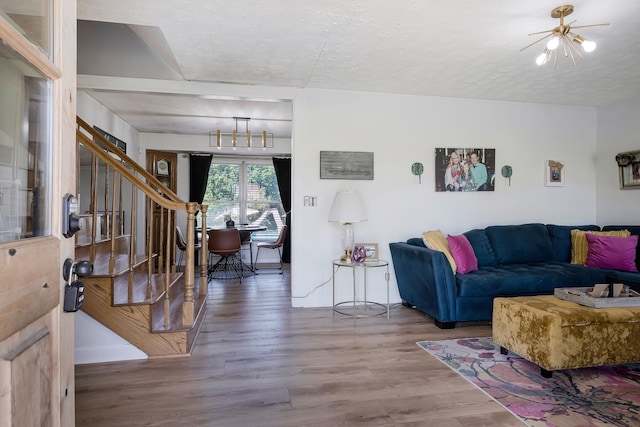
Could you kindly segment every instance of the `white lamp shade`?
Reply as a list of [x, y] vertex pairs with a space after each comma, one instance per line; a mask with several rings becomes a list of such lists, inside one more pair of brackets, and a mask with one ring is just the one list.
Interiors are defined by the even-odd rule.
[[362, 222], [367, 220], [366, 213], [358, 192], [356, 191], [346, 190], [337, 192], [329, 216], [329, 221], [341, 223], [343, 224], [348, 223]]

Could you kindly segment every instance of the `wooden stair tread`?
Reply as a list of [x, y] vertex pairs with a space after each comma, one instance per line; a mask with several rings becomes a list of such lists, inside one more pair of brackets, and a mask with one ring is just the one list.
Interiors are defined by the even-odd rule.
[[[102, 234], [97, 234], [95, 242], [96, 248], [96, 252], [110, 252], [110, 235]], [[79, 249], [85, 250], [92, 244], [90, 235], [76, 235], [76, 248]], [[117, 250], [118, 252], [122, 252], [122, 250], [128, 248], [130, 236], [129, 234], [123, 234], [115, 237]]]
[[[113, 272], [109, 272], [109, 266], [110, 258], [109, 254], [97, 254], [93, 262], [94, 266], [93, 271], [93, 276], [116, 276], [128, 272], [130, 267], [129, 262], [129, 254], [114, 254], [114, 268]], [[132, 265], [134, 269], [148, 260], [147, 254], [135, 254]]]
[[[76, 240], [76, 246], [79, 247], [91, 246], [92, 242], [91, 241], [91, 236], [78, 236]], [[95, 244], [98, 244], [109, 241], [109, 236], [102, 234], [96, 236]]]
[[[134, 305], [148, 305], [153, 304], [161, 300], [165, 294], [165, 274], [152, 274], [150, 278], [150, 283], [148, 283], [148, 278], [146, 274], [134, 274], [131, 299], [129, 298], [128, 285], [128, 276], [123, 276], [114, 283], [113, 296], [113, 306]], [[182, 276], [182, 273], [169, 273], [169, 287], [173, 287], [179, 280]]]

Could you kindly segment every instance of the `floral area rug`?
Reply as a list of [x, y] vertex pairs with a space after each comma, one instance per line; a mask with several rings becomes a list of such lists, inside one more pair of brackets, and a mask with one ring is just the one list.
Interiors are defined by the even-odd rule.
[[542, 378], [538, 366], [512, 353], [501, 355], [498, 347], [489, 337], [440, 341], [424, 341], [417, 344], [490, 396], [529, 425], [537, 427], [619, 426], [640, 427], [640, 364], [636, 364], [554, 371], [552, 378]]

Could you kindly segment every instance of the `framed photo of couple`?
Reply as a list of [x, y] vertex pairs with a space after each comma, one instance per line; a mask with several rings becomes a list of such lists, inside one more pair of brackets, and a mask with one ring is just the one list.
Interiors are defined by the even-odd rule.
[[487, 191], [494, 191], [495, 159], [495, 149], [487, 148], [435, 148], [435, 192], [464, 192]]

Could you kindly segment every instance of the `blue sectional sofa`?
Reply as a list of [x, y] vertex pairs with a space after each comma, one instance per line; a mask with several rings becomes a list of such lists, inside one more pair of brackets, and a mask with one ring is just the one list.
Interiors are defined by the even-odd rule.
[[[531, 224], [490, 226], [484, 229], [475, 229], [464, 233], [472, 247], [478, 262], [478, 270], [455, 275], [444, 253], [425, 247], [422, 238], [412, 238], [405, 242], [394, 242], [389, 244], [400, 295], [405, 306], [415, 307], [433, 318], [439, 328], [453, 328], [456, 322], [473, 321], [490, 321], [492, 317], [493, 298], [501, 297], [552, 294], [556, 287], [590, 286], [597, 283], [624, 283], [640, 291], [640, 273], [588, 267], [571, 263], [571, 230], [576, 229], [592, 231], [628, 229], [632, 235], [640, 235], [640, 226], [609, 226], [601, 228], [595, 225], [567, 226], [535, 223]], [[640, 262], [640, 256], [636, 255], [636, 263]]]

